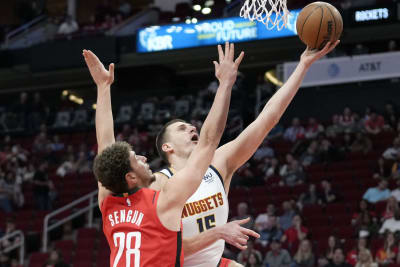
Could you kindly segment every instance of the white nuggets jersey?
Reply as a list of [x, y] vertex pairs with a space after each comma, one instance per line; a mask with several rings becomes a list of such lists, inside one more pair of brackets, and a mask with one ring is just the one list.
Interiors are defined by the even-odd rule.
[[[228, 200], [226, 195], [222, 178], [218, 171], [214, 167], [210, 165], [197, 191], [189, 198], [184, 207], [182, 215], [183, 233], [183, 238], [188, 238], [200, 234], [200, 233], [216, 226], [220, 226], [227, 223], [229, 210]], [[224, 250], [225, 242], [224, 240], [219, 240], [208, 247], [198, 252], [184, 258], [184, 267], [216, 267], [221, 259]], [[160, 172], [170, 178], [173, 174], [173, 169], [166, 168], [160, 171]]]

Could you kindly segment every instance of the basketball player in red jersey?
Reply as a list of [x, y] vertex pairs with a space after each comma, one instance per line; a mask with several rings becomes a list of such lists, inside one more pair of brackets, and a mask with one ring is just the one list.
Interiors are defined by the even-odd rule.
[[[181, 218], [183, 206], [187, 200], [195, 191], [200, 183], [217, 147], [225, 127], [231, 92], [231, 87], [227, 84], [221, 83], [217, 91], [214, 102], [205, 122], [194, 153], [188, 160], [186, 167], [182, 169], [174, 175], [174, 179], [169, 180], [160, 191], [143, 188], [149, 185], [155, 179], [144, 157], [136, 155], [130, 146], [123, 142], [115, 142], [114, 134], [112, 129], [107, 129], [108, 125], [113, 125], [111, 106], [110, 87], [114, 78], [114, 65], [111, 64], [108, 72], [95, 55], [90, 51], [83, 50], [83, 55], [98, 89], [98, 97], [96, 115], [96, 131], [98, 138], [98, 154], [94, 163], [94, 171], [99, 187], [99, 204], [103, 219], [103, 229], [111, 249], [110, 266], [117, 267], [140, 266], [181, 266], [183, 259], [181, 239]], [[219, 63], [214, 62], [217, 75], [224, 80], [235, 80], [238, 67], [243, 57], [243, 53], [234, 61], [234, 51], [233, 46], [226, 45], [225, 56]], [[198, 135], [195, 131], [191, 135]]]
[[[257, 118], [234, 140], [218, 148], [201, 184], [194, 194], [190, 198], [185, 206], [183, 214], [183, 235], [185, 242], [190, 243], [194, 242], [197, 246], [192, 246], [192, 251], [185, 251], [185, 260], [184, 267], [196, 267], [225, 266], [234, 267], [242, 265], [230, 260], [221, 258], [224, 248], [224, 243], [213, 232], [214, 227], [224, 225], [228, 218], [228, 208], [227, 197], [232, 176], [234, 172], [252, 156], [272, 128], [279, 120], [297, 92], [308, 70], [313, 63], [327, 54], [338, 45], [339, 41], [333, 44], [329, 43], [320, 51], [312, 51], [308, 49], [302, 54], [299, 64], [289, 79], [275, 94], [268, 102]], [[157, 148], [161, 157], [168, 163], [169, 167], [156, 173], [156, 180], [150, 187], [159, 191], [172, 175], [186, 166], [189, 157], [193, 154], [197, 144], [191, 135], [195, 127], [181, 120], [175, 120], [165, 125], [157, 137]], [[249, 233], [242, 232], [233, 244], [240, 249], [245, 249]], [[219, 203], [209, 208], [196, 210], [195, 205], [200, 206], [206, 201], [215, 196], [219, 196]]]

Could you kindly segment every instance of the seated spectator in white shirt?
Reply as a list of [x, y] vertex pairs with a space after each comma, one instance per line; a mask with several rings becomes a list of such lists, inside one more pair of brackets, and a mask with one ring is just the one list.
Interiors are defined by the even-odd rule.
[[292, 142], [296, 142], [299, 139], [303, 139], [305, 135], [305, 131], [303, 126], [300, 125], [300, 121], [299, 118], [293, 118], [292, 123], [292, 125], [288, 128], [286, 130], [284, 134], [284, 139]]
[[368, 201], [370, 203], [376, 203], [380, 201], [387, 200], [390, 196], [390, 190], [386, 187], [388, 186], [388, 182], [385, 180], [381, 180], [378, 185], [377, 187], [369, 188], [365, 194], [363, 195], [363, 199]]
[[400, 180], [397, 180], [396, 183], [397, 184], [397, 188], [393, 190], [392, 189], [391, 196], [393, 196], [395, 199], [396, 197], [397, 202], [400, 202]]
[[76, 21], [72, 19], [72, 17], [71, 16], [67, 16], [65, 20], [60, 26], [58, 30], [58, 34], [67, 35], [71, 34], [79, 30], [79, 27]]
[[320, 124], [318, 123], [316, 119], [311, 117], [310, 119], [309, 117], [308, 123], [305, 130], [305, 137], [308, 139], [313, 139], [317, 137], [318, 135], [319, 134], [324, 131], [324, 127]]
[[388, 231], [392, 233], [395, 233], [399, 231], [400, 231], [400, 213], [399, 211], [395, 213], [394, 217], [386, 220], [379, 231], [380, 234], [384, 234], [387, 230]]
[[249, 222], [246, 223], [241, 226], [249, 229], [252, 229], [254, 224], [254, 220], [252, 216], [248, 214], [248, 207], [247, 203], [243, 202], [242, 202], [237, 205], [237, 216], [234, 217], [233, 220], [240, 220], [248, 218], [250, 218]]
[[273, 204], [268, 204], [266, 211], [266, 213], [259, 214], [256, 219], [255, 222], [255, 230], [259, 232], [267, 228], [268, 224], [268, 221], [271, 216], [275, 216], [275, 205]]
[[355, 117], [353, 113], [349, 107], [346, 107], [342, 115], [340, 115], [339, 120], [339, 124], [343, 127], [344, 131], [349, 132], [350, 132], [354, 131], [355, 123]]
[[393, 146], [385, 150], [383, 154], [383, 158], [387, 160], [394, 160], [396, 159], [398, 154], [400, 151], [400, 137], [399, 139], [398, 137], [393, 140]]

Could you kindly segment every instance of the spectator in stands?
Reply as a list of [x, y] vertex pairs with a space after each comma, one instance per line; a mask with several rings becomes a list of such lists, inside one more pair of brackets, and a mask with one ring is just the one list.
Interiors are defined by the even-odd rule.
[[287, 153], [289, 154], [286, 154], [285, 159], [286, 162], [281, 166], [279, 173], [280, 176], [285, 176], [288, 172], [289, 167], [294, 160], [295, 160], [292, 154], [291, 153]]
[[40, 93], [36, 92], [34, 95], [32, 104], [31, 105], [31, 112], [29, 113], [28, 120], [28, 124], [29, 130], [31, 130], [35, 131], [39, 129], [39, 126], [46, 122], [48, 114], [49, 114], [49, 108], [44, 101], [42, 101]]
[[339, 152], [336, 148], [337, 147], [333, 146], [330, 140], [326, 138], [322, 138], [319, 149], [319, 161], [322, 163], [330, 163], [333, 161], [339, 160], [341, 158]]
[[24, 197], [19, 184], [17, 183], [15, 173], [11, 171], [8, 171], [5, 178], [5, 182], [2, 187], [8, 192], [9, 192], [10, 196], [9, 196], [12, 202], [14, 207], [22, 207], [24, 203]]
[[27, 118], [30, 111], [30, 106], [28, 102], [28, 95], [26, 92], [22, 92], [20, 95], [19, 101], [15, 104], [12, 110], [14, 112], [16, 116], [17, 128], [20, 129], [26, 129], [27, 122]]
[[344, 253], [342, 248], [338, 247], [339, 248], [336, 248], [334, 253], [332, 262], [325, 266], [328, 267], [351, 267], [351, 265], [345, 262], [344, 257]]
[[360, 152], [367, 154], [372, 148], [372, 142], [370, 138], [364, 134], [360, 132], [359, 131], [356, 135], [356, 137], [351, 146], [351, 152], [355, 153]]
[[389, 148], [384, 151], [383, 155], [382, 155], [385, 160], [396, 160], [399, 152], [400, 152], [400, 138], [398, 137], [396, 137], [393, 141], [393, 146]]
[[298, 118], [294, 118], [292, 121], [292, 125], [288, 128], [286, 130], [283, 137], [284, 137], [284, 139], [292, 142], [296, 142], [296, 141], [304, 138], [305, 132], [304, 128], [300, 123], [300, 119]]
[[368, 54], [369, 52], [369, 48], [364, 45], [360, 43], [361, 44], [357, 44], [352, 51], [352, 55], [359, 55]]
[[53, 137], [53, 141], [50, 144], [51, 150], [54, 152], [56, 152], [64, 150], [65, 146], [63, 142], [61, 142], [59, 137], [58, 135], [54, 135]]
[[282, 243], [287, 242], [289, 248], [292, 248], [306, 238], [308, 233], [308, 229], [302, 225], [302, 219], [299, 215], [295, 215], [293, 218], [292, 227], [291, 227], [287, 229], [282, 237], [281, 241]]
[[69, 35], [78, 31], [79, 29], [78, 23], [70, 16], [68, 14], [65, 19], [63, 23], [62, 22], [58, 30], [58, 34], [65, 35]]
[[346, 107], [343, 112], [343, 114], [339, 116], [339, 123], [345, 132], [352, 132], [355, 130], [356, 124], [355, 117], [353, 113], [349, 107]]
[[77, 160], [74, 163], [73, 169], [77, 172], [80, 173], [86, 173], [91, 172], [91, 163], [88, 159], [88, 157], [85, 152], [81, 151], [82, 152], [79, 152]]
[[334, 253], [336, 248], [341, 246], [340, 240], [336, 237], [332, 235], [328, 237], [328, 247], [325, 253], [325, 257], [328, 261], [332, 261], [333, 259]]
[[266, 213], [263, 213], [258, 215], [255, 221], [255, 230], [259, 232], [267, 228], [268, 226], [268, 220], [273, 216], [275, 216], [275, 213], [276, 209], [274, 204], [268, 204], [266, 209]]
[[279, 123], [275, 125], [271, 130], [268, 135], [268, 139], [271, 140], [273, 140], [281, 137], [284, 133], [284, 127], [280, 124]]
[[305, 179], [305, 174], [302, 167], [301, 166], [297, 160], [293, 160], [288, 167], [287, 170], [286, 174], [282, 177], [282, 181], [280, 183], [281, 186], [294, 186], [299, 185], [304, 183]]
[[245, 266], [246, 267], [262, 267], [262, 258], [259, 257], [259, 255], [253, 252], [253, 253], [250, 254], [248, 262]]
[[380, 133], [383, 130], [385, 123], [383, 116], [377, 114], [375, 110], [371, 110], [371, 113], [369, 117], [365, 122], [364, 127], [365, 125], [365, 131], [369, 134], [376, 135]]
[[247, 248], [239, 253], [237, 258], [237, 262], [243, 264], [247, 264], [249, 261], [250, 255], [254, 253], [255, 255], [256, 253], [257, 257], [262, 258], [262, 254], [256, 249], [254, 249], [253, 242], [254, 241], [249, 240], [247, 243]]
[[307, 192], [301, 194], [297, 203], [301, 210], [304, 206], [310, 205], [313, 205], [317, 203], [318, 199], [318, 195], [317, 193], [315, 184], [310, 184]]
[[[15, 222], [15, 219], [11, 217], [9, 217], [5, 219], [5, 227], [4, 236], [12, 233], [17, 230]], [[2, 241], [0, 245], [1, 249], [3, 250], [8, 248], [20, 242], [20, 238], [15, 236], [13, 237], [7, 238], [3, 240]]]
[[264, 180], [266, 181], [271, 177], [280, 175], [279, 174], [279, 162], [277, 158], [273, 158], [270, 160], [270, 164], [267, 168], [265, 172], [265, 175]]
[[383, 234], [387, 232], [395, 233], [399, 231], [400, 231], [400, 212], [396, 212], [393, 218], [387, 219], [383, 224], [380, 230], [379, 231], [380, 234]]
[[309, 139], [313, 139], [317, 137], [318, 135], [324, 131], [324, 127], [320, 124], [319, 124], [315, 118], [312, 117], [308, 119], [308, 123], [305, 129], [305, 138]]
[[132, 13], [132, 6], [130, 2], [126, 0], [123, 0], [119, 6], [118, 11], [125, 17], [127, 17], [131, 15]]
[[74, 171], [74, 164], [75, 162], [73, 154], [68, 154], [67, 159], [57, 168], [56, 173], [57, 175], [61, 177], [65, 177], [68, 174]]
[[372, 237], [376, 235], [379, 229], [379, 227], [376, 219], [372, 217], [369, 213], [365, 212], [361, 214], [360, 222], [356, 226], [356, 235], [359, 237]]
[[400, 177], [400, 152], [398, 152], [396, 160], [393, 164], [392, 167], [391, 173], [391, 177], [394, 179], [399, 179]]
[[385, 128], [388, 129], [395, 130], [397, 125], [398, 115], [397, 109], [395, 107], [392, 103], [387, 103], [385, 106], [385, 108], [383, 116], [385, 123]]
[[36, 201], [36, 207], [41, 210], [50, 210], [51, 208], [50, 191], [53, 186], [51, 182], [48, 177], [47, 171], [48, 167], [48, 163], [46, 162], [42, 162], [39, 167], [34, 176], [32, 182], [34, 186], [33, 187], [33, 194]]
[[259, 161], [266, 157], [267, 157], [271, 158], [275, 156], [274, 150], [269, 146], [269, 142], [268, 139], [265, 139], [262, 144], [256, 151], [253, 157], [254, 159]]
[[395, 213], [400, 211], [399, 208], [399, 206], [395, 197], [392, 196], [388, 198], [386, 208], [382, 215], [381, 220], [382, 221], [384, 221], [388, 219], [393, 218]]
[[0, 209], [4, 211], [5, 212], [9, 213], [13, 211], [13, 204], [12, 206], [13, 198], [13, 193], [14, 195], [13, 189], [9, 187], [7, 183], [5, 178], [3, 177], [4, 178], [0, 178]]
[[264, 247], [268, 245], [272, 239], [281, 239], [283, 235], [282, 231], [277, 223], [277, 218], [274, 216], [270, 216], [268, 220], [267, 227], [261, 231], [260, 232], [260, 238], [255, 242], [261, 243]]
[[321, 188], [322, 190], [318, 200], [319, 204], [327, 205], [327, 204], [336, 202], [338, 198], [337, 195], [337, 194], [332, 188], [331, 182], [325, 179], [321, 182]]
[[365, 249], [367, 249], [368, 245], [368, 242], [366, 238], [364, 237], [359, 237], [357, 241], [357, 242], [356, 246], [347, 253], [346, 260], [351, 266], [355, 266], [357, 262], [358, 258], [358, 254]]
[[359, 252], [357, 264], [356, 263], [355, 267], [378, 267], [378, 264], [374, 262], [371, 252], [367, 249], [364, 249]]
[[370, 203], [378, 203], [376, 202], [387, 200], [390, 196], [390, 190], [386, 187], [388, 186], [388, 182], [385, 180], [381, 180], [378, 185], [377, 187], [369, 188], [363, 196], [363, 199], [368, 201]]
[[271, 249], [266, 255], [264, 261], [264, 265], [268, 266], [269, 267], [288, 267], [292, 264], [292, 260], [288, 251], [284, 249], [281, 248], [281, 244], [279, 240], [274, 238], [271, 242]]
[[327, 128], [325, 132], [327, 136], [327, 137], [331, 138], [335, 138], [337, 135], [342, 133], [343, 131], [343, 127], [340, 123], [339, 116], [337, 115], [333, 115], [332, 118], [332, 124], [329, 126]]
[[34, 153], [41, 153], [45, 152], [49, 144], [49, 141], [47, 137], [47, 133], [44, 131], [43, 131], [39, 133], [35, 138], [32, 149]]
[[361, 224], [362, 219], [362, 215], [365, 213], [367, 213], [373, 218], [375, 218], [376, 215], [375, 214], [371, 209], [370, 205], [366, 200], [362, 199], [359, 204], [358, 209], [355, 213], [353, 213], [351, 224], [354, 226]]
[[279, 218], [279, 224], [281, 227], [284, 232], [292, 226], [293, 218], [296, 214], [296, 213], [290, 201], [284, 201], [282, 204], [283, 213]]
[[302, 267], [314, 267], [315, 259], [314, 255], [312, 251], [312, 247], [310, 241], [308, 240], [303, 240], [300, 244], [298, 249], [294, 257], [294, 260], [295, 266]]
[[301, 156], [299, 160], [303, 166], [307, 167], [308, 166], [318, 161], [318, 142], [314, 140], [310, 143], [310, 144], [307, 149]]
[[50, 252], [49, 258], [44, 265], [44, 267], [69, 267], [70, 265], [64, 262], [61, 252], [57, 250], [54, 250]]
[[388, 232], [385, 237], [384, 246], [382, 247], [377, 251], [376, 258], [377, 263], [381, 265], [387, 265], [391, 263], [395, 263], [397, 254], [398, 253], [398, 249], [395, 238], [394, 233], [390, 232]]
[[398, 50], [398, 46], [395, 40], [390, 40], [388, 43], [388, 52], [393, 52]]
[[234, 217], [234, 220], [240, 220], [248, 218], [250, 218], [249, 222], [246, 222], [248, 223], [241, 225], [246, 228], [252, 229], [254, 224], [254, 220], [252, 216], [248, 214], [248, 204], [244, 202], [242, 202], [238, 204], [237, 209], [237, 216]]
[[393, 190], [392, 189], [391, 196], [395, 198], [396, 198], [397, 202], [400, 202], [400, 180], [399, 178], [396, 182], [397, 188]]
[[340, 149], [341, 152], [346, 153], [351, 152], [352, 148], [352, 145], [354, 141], [351, 134], [349, 133], [345, 133], [343, 136], [343, 138]]
[[377, 162], [377, 164], [374, 169], [373, 179], [386, 179], [390, 177], [391, 175], [391, 171], [389, 167], [387, 165], [383, 157], [380, 157]]

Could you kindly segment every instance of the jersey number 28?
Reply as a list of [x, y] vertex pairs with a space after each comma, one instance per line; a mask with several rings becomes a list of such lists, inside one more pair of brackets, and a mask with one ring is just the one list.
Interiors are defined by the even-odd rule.
[[[141, 244], [141, 233], [139, 232], [130, 232], [126, 234], [123, 232], [118, 232], [113, 234], [113, 238], [115, 247], [118, 247], [118, 251], [116, 257], [114, 261], [113, 267], [117, 267], [122, 255], [125, 249], [126, 264], [126, 267], [140, 267], [140, 249], [139, 251]], [[131, 266], [131, 257], [132, 253], [134, 256], [134, 262]], [[135, 240], [134, 248], [131, 247], [133, 236]]]

